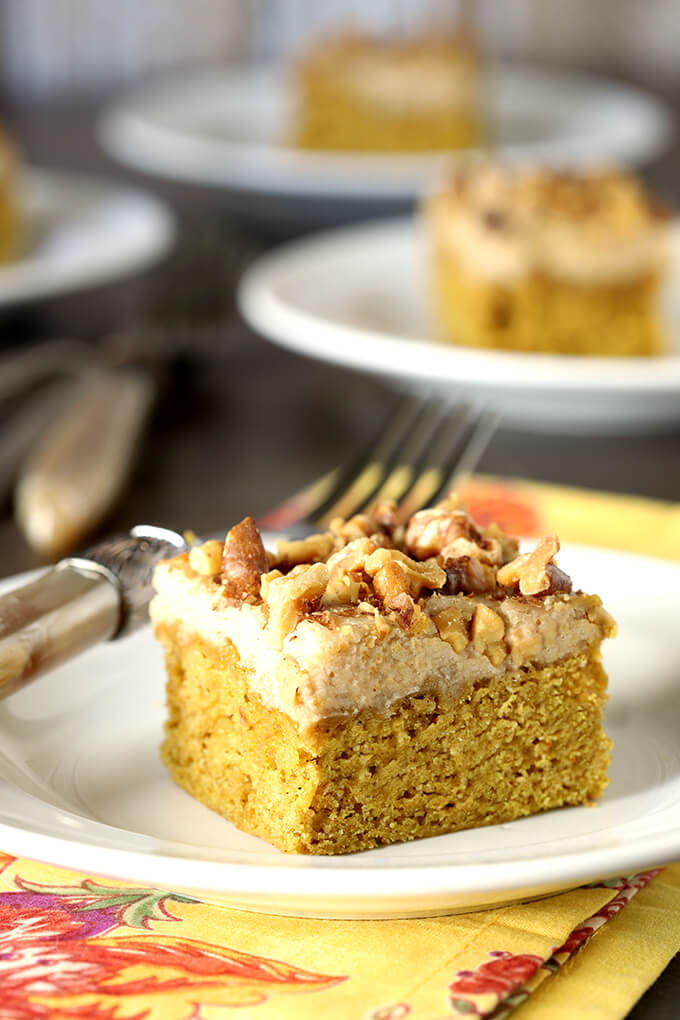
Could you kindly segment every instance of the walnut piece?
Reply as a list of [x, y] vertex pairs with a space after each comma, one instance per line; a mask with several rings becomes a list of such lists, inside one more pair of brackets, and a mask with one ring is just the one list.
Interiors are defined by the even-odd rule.
[[481, 534], [464, 511], [451, 508], [448, 504], [419, 511], [412, 516], [407, 527], [405, 542], [406, 552], [414, 559], [423, 560], [439, 554], [456, 539], [463, 538], [475, 544], [482, 540]]
[[376, 593], [385, 602], [401, 592], [405, 592], [415, 599], [419, 598], [423, 588], [434, 590], [442, 587], [446, 580], [445, 572], [434, 559], [427, 559], [421, 562], [415, 560], [399, 550], [380, 548], [366, 558], [364, 569], [372, 578]]
[[398, 624], [405, 630], [411, 629], [417, 611], [417, 607], [412, 597], [406, 591], [400, 591], [389, 600], [389, 608], [393, 610]]
[[248, 516], [230, 530], [225, 539], [222, 564], [222, 576], [224, 593], [227, 598], [244, 601], [259, 598], [260, 592], [261, 577], [268, 569], [268, 560], [257, 525], [252, 517]]
[[330, 523], [330, 529], [336, 539], [336, 549], [358, 538], [370, 537], [379, 545], [387, 545], [398, 526], [396, 511], [396, 504], [392, 501], [382, 501], [374, 506], [369, 513], [363, 513], [357, 514], [347, 520], [340, 517], [332, 519]]
[[444, 567], [447, 577], [443, 590], [445, 594], [482, 594], [494, 592], [496, 588], [496, 576], [494, 568], [474, 557], [462, 556], [445, 563]]
[[271, 582], [277, 578], [282, 577], [283, 573], [277, 569], [273, 569], [268, 572], [261, 575], [260, 582], [260, 595], [263, 601], [267, 601], [268, 597], [269, 589]]
[[504, 587], [518, 589], [520, 593], [527, 596], [552, 594], [559, 591], [571, 591], [571, 579], [552, 562], [560, 547], [559, 540], [556, 535], [549, 535], [542, 539], [533, 551], [519, 556], [499, 569], [497, 576], [498, 583]]
[[476, 608], [472, 618], [471, 633], [473, 645], [477, 651], [488, 656], [494, 665], [498, 665], [506, 655], [502, 641], [505, 634], [505, 624], [500, 615], [484, 604], [480, 604]]
[[433, 621], [441, 638], [449, 644], [458, 655], [466, 648], [470, 641], [468, 631], [468, 617], [462, 613], [459, 607], [454, 606], [443, 610], [433, 616]]
[[275, 551], [270, 557], [270, 566], [285, 570], [300, 564], [307, 564], [326, 560], [334, 548], [335, 537], [330, 531], [325, 533], [315, 534], [299, 540], [280, 540], [276, 542]]
[[297, 567], [290, 573], [271, 580], [268, 585], [267, 596], [267, 603], [269, 607], [269, 617], [267, 628], [275, 648], [281, 651], [286, 637], [292, 632], [303, 617], [319, 608], [324, 593], [328, 582], [328, 567], [321, 562], [307, 566]]
[[209, 577], [213, 577], [219, 574], [222, 566], [223, 546], [222, 541], [210, 540], [200, 545], [194, 546], [189, 553], [189, 563], [192, 569], [199, 575]]

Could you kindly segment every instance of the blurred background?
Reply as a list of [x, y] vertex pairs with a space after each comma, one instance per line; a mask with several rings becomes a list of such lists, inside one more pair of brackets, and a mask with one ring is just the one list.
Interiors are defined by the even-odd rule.
[[[8, 380], [0, 407], [5, 449], [0, 455], [0, 527], [1, 573], [10, 574], [51, 557], [48, 548], [38, 549], [15, 519], [13, 493], [30, 445], [16, 439], [16, 413], [26, 407], [37, 363], [78, 364], [83, 350], [104, 352], [105, 363], [134, 365], [152, 379], [153, 396], [140, 397], [128, 476], [92, 516], [89, 538], [145, 520], [211, 533], [247, 513], [262, 513], [330, 467], [348, 459], [392, 404], [390, 389], [376, 378], [299, 356], [269, 344], [245, 326], [234, 307], [235, 286], [245, 267], [276, 241], [333, 221], [334, 209], [314, 196], [298, 224], [286, 200], [263, 193], [250, 205], [224, 187], [122, 164], [102, 142], [102, 116], [119, 100], [156, 81], [171, 82], [185, 70], [260, 65], [287, 68], [319, 38], [352, 30], [405, 39], [435, 26], [473, 33], [485, 60], [595, 73], [613, 82], [637, 87], [661, 102], [667, 126], [638, 169], [656, 194], [672, 205], [680, 204], [680, 149], [673, 129], [680, 105], [680, 0], [470, 0], [457, 2], [260, 0], [127, 0], [0, 0], [0, 118], [26, 165], [73, 171], [144, 190], [162, 200], [175, 219], [175, 245], [159, 244], [155, 258], [114, 280], [0, 304], [0, 369]], [[653, 441], [645, 434], [580, 436], [500, 427], [480, 464], [483, 472], [680, 499], [675, 464], [680, 442], [677, 429], [667, 427]], [[21, 382], [21, 356], [35, 351], [32, 382]], [[357, 216], [383, 211], [378, 201], [360, 206]], [[49, 347], [57, 341], [76, 345], [70, 348]]]

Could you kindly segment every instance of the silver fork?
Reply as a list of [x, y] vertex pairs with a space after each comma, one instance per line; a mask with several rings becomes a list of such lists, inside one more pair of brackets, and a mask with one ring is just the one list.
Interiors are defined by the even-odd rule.
[[[147, 620], [153, 571], [158, 561], [187, 548], [184, 537], [176, 532], [151, 526], [137, 526], [127, 535], [111, 538], [74, 557], [67, 557], [36, 580], [0, 598], [0, 697], [7, 695], [33, 678], [99, 641], [112, 640], [131, 632]], [[476, 465], [496, 426], [497, 417], [473, 405], [454, 404], [429, 398], [409, 398], [398, 406], [378, 438], [353, 465], [332, 471], [259, 520], [262, 529], [285, 531], [322, 529], [336, 516], [348, 517], [383, 499], [394, 499], [398, 505], [397, 516], [403, 520], [444, 493]]]
[[453, 489], [479, 462], [497, 426], [499, 416], [477, 403], [466, 403], [456, 399], [438, 399], [428, 396], [403, 398], [393, 410], [377, 436], [355, 460], [322, 476], [261, 517], [257, 522], [263, 530], [284, 532], [326, 529], [334, 517], [348, 518], [386, 499], [397, 502], [397, 519], [401, 522]]

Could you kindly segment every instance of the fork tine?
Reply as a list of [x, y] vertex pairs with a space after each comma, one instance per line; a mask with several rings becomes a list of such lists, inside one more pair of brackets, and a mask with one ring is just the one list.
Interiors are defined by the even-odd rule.
[[412, 397], [400, 402], [376, 441], [348, 468], [337, 468], [323, 476], [260, 519], [261, 527], [275, 530], [285, 530], [300, 524], [320, 528], [328, 527], [334, 517], [348, 517], [383, 500], [392, 499], [398, 504], [397, 517], [400, 522], [449, 491], [462, 476], [470, 472], [481, 457], [498, 422], [498, 415], [485, 411], [477, 405], [434, 400], [429, 397]]
[[498, 415], [483, 411], [478, 405], [453, 405], [449, 402], [439, 431], [429, 451], [425, 462], [410, 488], [398, 506], [397, 515], [398, 522], [404, 522], [416, 511], [438, 500], [452, 490], [460, 479], [471, 471], [481, 458], [490, 440], [498, 421]]
[[340, 465], [297, 492], [292, 496], [259, 518], [259, 524], [264, 529], [284, 531], [298, 525], [320, 525], [322, 520], [338, 515], [338, 504], [349, 504], [363, 494], [363, 502], [370, 497], [378, 487], [408, 433], [426, 405], [425, 399], [411, 396], [392, 405], [389, 415], [378, 433], [360, 455], [347, 465]]
[[348, 518], [366, 507], [379, 489], [385, 478], [390, 476], [396, 464], [401, 461], [401, 452], [413, 432], [418, 429], [423, 418], [427, 418], [430, 404], [428, 397], [411, 397], [399, 403], [396, 414], [390, 417], [377, 442], [364, 457], [344, 474], [324, 504], [316, 508], [311, 515], [318, 525], [326, 527], [334, 517]]

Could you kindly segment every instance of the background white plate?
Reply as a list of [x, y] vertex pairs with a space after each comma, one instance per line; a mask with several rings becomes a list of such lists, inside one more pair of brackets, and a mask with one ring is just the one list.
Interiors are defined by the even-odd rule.
[[[250, 68], [213, 69], [176, 75], [130, 94], [105, 114], [100, 125], [101, 138], [108, 150], [128, 164], [164, 176], [260, 195], [273, 192], [289, 200], [313, 198], [319, 215], [318, 198], [376, 202], [413, 200], [442, 162], [442, 155], [364, 155], [296, 150], [285, 145], [292, 132], [294, 105], [290, 79], [283, 72], [257, 65]], [[672, 116], [659, 100], [633, 87], [587, 75], [535, 68], [503, 66], [490, 70], [487, 89], [492, 144], [512, 158], [550, 160], [564, 166], [601, 161], [640, 162], [653, 156], [671, 138]], [[287, 203], [280, 201], [279, 210], [283, 215]]]
[[513, 822], [347, 856], [323, 857], [283, 855], [255, 837], [240, 832], [172, 784], [158, 758], [164, 712], [164, 675], [160, 653], [147, 630], [118, 644], [100, 646], [0, 703], [0, 849], [70, 867], [193, 893], [208, 900], [264, 912], [341, 917], [413, 916], [479, 908], [575, 886], [587, 881], [628, 873], [680, 858], [680, 660], [677, 649], [677, 593], [680, 588], [680, 565], [573, 546], [562, 551], [560, 562], [585, 590], [598, 590], [620, 625], [620, 636], [606, 644], [605, 664], [610, 676], [610, 702], [605, 726], [615, 742], [610, 785], [597, 806], [564, 809]]
[[244, 275], [239, 288], [239, 306], [247, 322], [269, 339], [310, 356], [381, 374], [403, 386], [417, 384], [478, 397], [503, 413], [506, 422], [531, 428], [548, 426], [568, 431], [627, 430], [671, 425], [680, 421], [680, 228], [674, 233], [669, 285], [665, 294], [663, 312], [671, 337], [671, 355], [654, 358], [592, 358], [486, 351], [438, 343], [429, 310], [426, 246], [416, 219], [404, 218], [363, 226], [338, 228], [287, 244], [256, 260]]
[[20, 200], [25, 218], [26, 239], [23, 252], [18, 259], [0, 266], [0, 308], [19, 302], [44, 298], [115, 280], [142, 268], [167, 251], [174, 237], [173, 217], [165, 205], [142, 191], [113, 183], [60, 171], [27, 169], [22, 175]]

